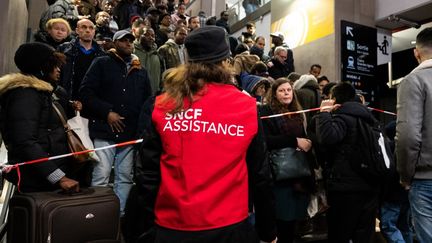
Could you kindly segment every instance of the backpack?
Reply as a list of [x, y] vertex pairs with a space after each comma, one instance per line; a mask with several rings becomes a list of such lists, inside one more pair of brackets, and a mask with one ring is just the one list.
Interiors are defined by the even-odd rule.
[[356, 148], [355, 148], [358, 153], [356, 159], [352, 160], [352, 168], [356, 171], [369, 182], [377, 183], [386, 181], [395, 169], [395, 165], [393, 155], [390, 146], [389, 139], [384, 134], [378, 122], [375, 122], [371, 125], [360, 118], [357, 118], [357, 135], [358, 133]]

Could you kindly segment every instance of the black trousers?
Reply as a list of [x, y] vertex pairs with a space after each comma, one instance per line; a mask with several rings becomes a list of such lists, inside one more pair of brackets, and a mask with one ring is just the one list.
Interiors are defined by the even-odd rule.
[[350, 239], [355, 243], [371, 243], [375, 229], [375, 219], [377, 215], [378, 203], [378, 194], [371, 192], [328, 192], [328, 202], [330, 207], [327, 214], [328, 228], [328, 241], [334, 243], [348, 243]]
[[258, 243], [259, 240], [256, 234], [253, 226], [246, 220], [236, 224], [232, 225], [221, 228], [211, 230], [199, 231], [181, 231], [168, 229], [156, 226], [155, 239], [155, 243]]

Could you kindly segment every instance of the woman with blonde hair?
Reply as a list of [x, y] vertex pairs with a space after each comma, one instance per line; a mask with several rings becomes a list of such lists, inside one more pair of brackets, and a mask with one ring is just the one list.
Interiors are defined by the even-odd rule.
[[35, 41], [45, 43], [51, 46], [56, 49], [61, 44], [70, 40], [70, 35], [72, 31], [70, 26], [68, 22], [65, 20], [61, 18], [55, 18], [48, 20], [45, 26], [45, 30], [40, 30], [34, 35]]

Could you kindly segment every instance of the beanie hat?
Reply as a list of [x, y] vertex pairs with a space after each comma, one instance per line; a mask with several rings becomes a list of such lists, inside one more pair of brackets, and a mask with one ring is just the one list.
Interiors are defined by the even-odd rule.
[[19, 70], [23, 73], [38, 76], [42, 75], [42, 68], [53, 54], [56, 50], [54, 48], [46, 44], [38, 42], [32, 43], [26, 43], [21, 45], [17, 50], [14, 57], [14, 61]]
[[193, 31], [186, 37], [185, 42], [185, 47], [186, 47], [190, 62], [215, 63], [224, 60], [230, 56], [230, 49], [228, 45], [227, 41], [225, 37], [225, 31], [223, 28], [215, 26], [204, 26], [206, 27], [199, 28]]

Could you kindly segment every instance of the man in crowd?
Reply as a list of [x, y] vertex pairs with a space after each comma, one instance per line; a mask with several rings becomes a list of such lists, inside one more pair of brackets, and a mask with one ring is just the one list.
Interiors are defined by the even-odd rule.
[[230, 27], [228, 23], [229, 15], [228, 11], [222, 11], [220, 14], [220, 20], [219, 18], [216, 22], [216, 26], [218, 26], [224, 28], [229, 35], [230, 33]]
[[284, 41], [284, 35], [280, 32], [275, 32], [270, 34], [271, 38], [272, 47], [269, 52], [269, 56], [271, 59], [275, 55], [275, 51], [277, 47], [284, 47], [287, 51], [287, 57], [285, 62], [290, 71], [293, 72], [295, 71], [294, 62], [293, 53], [291, 49], [290, 50], [288, 46]]
[[432, 242], [432, 195], [431, 191], [432, 185], [432, 131], [430, 127], [432, 123], [432, 113], [430, 112], [432, 108], [432, 28], [429, 27], [421, 31], [417, 36], [414, 54], [419, 64], [413, 71], [402, 80], [398, 88], [397, 97], [396, 151], [397, 165], [401, 183], [404, 188], [409, 191], [409, 199], [415, 231], [419, 242]]
[[190, 18], [189, 17], [188, 24], [189, 31], [192, 31], [198, 28], [200, 28], [200, 21], [199, 16], [194, 16]]
[[[80, 89], [83, 106], [89, 110], [89, 126], [90, 136], [93, 140], [95, 147], [102, 147], [136, 139], [137, 122], [140, 110], [145, 101], [151, 94], [150, 82], [146, 70], [142, 68], [138, 58], [132, 54], [134, 37], [128, 30], [120, 30], [114, 34], [113, 38], [115, 49], [109, 51], [107, 56], [96, 58], [86, 74]], [[123, 215], [126, 202], [130, 190], [132, 186], [133, 152], [133, 146], [120, 147], [97, 151], [100, 162], [95, 164], [92, 181], [92, 186], [108, 186], [111, 169], [114, 163], [114, 191], [120, 200], [121, 215]]]
[[68, 93], [70, 99], [75, 100], [81, 100], [78, 92], [82, 81], [89, 67], [94, 59], [105, 54], [98, 44], [94, 40], [96, 26], [89, 19], [83, 19], [78, 21], [76, 30], [77, 37], [71, 41], [60, 45], [58, 49], [66, 55], [66, 63], [62, 68], [60, 84]]
[[186, 27], [177, 27], [174, 33], [174, 40], [170, 39], [163, 45], [158, 49], [158, 53], [163, 61], [164, 63], [164, 70], [178, 66], [185, 63], [186, 59], [186, 54], [184, 46], [184, 41], [188, 33]]
[[327, 214], [328, 228], [328, 242], [338, 242], [342, 243], [355, 242], [372, 242], [372, 238], [375, 231], [375, 219], [378, 206], [378, 193], [379, 187], [373, 184], [352, 165], [359, 164], [364, 156], [357, 148], [359, 147], [359, 138], [358, 119], [370, 125], [376, 121], [366, 106], [354, 100], [356, 96], [355, 90], [351, 84], [342, 82], [333, 87], [331, 94], [331, 99], [322, 101], [319, 114], [315, 117], [311, 128], [316, 130], [317, 141], [321, 148], [319, 157], [328, 162], [325, 165], [328, 202], [330, 207]]
[[107, 12], [103, 11], [101, 11], [97, 13], [95, 18], [96, 24], [96, 34], [97, 38], [102, 40], [105, 39], [112, 39], [113, 35], [113, 33], [109, 26], [110, 22], [110, 16]]
[[284, 47], [280, 46], [275, 49], [273, 58], [267, 63], [268, 69], [269, 74], [272, 78], [277, 79], [281, 77], [287, 77], [290, 73], [294, 71], [290, 66], [287, 60], [288, 50]]
[[160, 58], [157, 52], [157, 47], [155, 43], [155, 33], [153, 29], [149, 27], [144, 27], [139, 30], [140, 38], [134, 42], [135, 49], [134, 53], [138, 56], [143, 67], [145, 67], [148, 73], [152, 90], [153, 95], [157, 93], [160, 89], [160, 85], [162, 69]]

